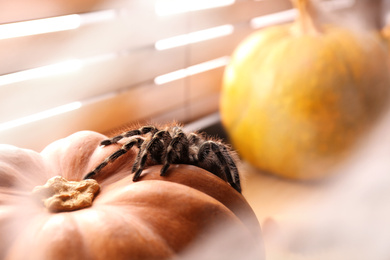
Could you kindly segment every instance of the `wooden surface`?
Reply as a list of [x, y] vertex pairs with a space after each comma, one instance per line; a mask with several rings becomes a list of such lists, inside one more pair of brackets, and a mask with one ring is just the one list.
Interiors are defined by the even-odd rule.
[[241, 171], [244, 176], [243, 193], [254, 210], [262, 226], [266, 248], [267, 260], [323, 260], [365, 260], [369, 259], [382, 260], [389, 259], [390, 253], [388, 245], [390, 238], [390, 159], [390, 113], [387, 113], [381, 123], [368, 135], [359, 144], [348, 159], [336, 169], [329, 171], [330, 177], [322, 182], [312, 183], [288, 180], [264, 173], [244, 163], [241, 167]]

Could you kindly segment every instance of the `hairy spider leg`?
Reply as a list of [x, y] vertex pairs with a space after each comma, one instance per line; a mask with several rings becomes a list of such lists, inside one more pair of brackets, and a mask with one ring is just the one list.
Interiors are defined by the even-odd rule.
[[222, 151], [221, 151], [225, 158], [229, 166], [230, 171], [234, 180], [234, 182], [239, 188], [241, 192], [240, 176], [239, 175], [238, 169], [234, 161], [225, 145], [221, 145], [219, 146]]
[[176, 162], [176, 163], [180, 162], [181, 163], [188, 163], [190, 159], [189, 158], [189, 141], [186, 135], [182, 130], [181, 128], [177, 128], [173, 130], [175, 130], [175, 134], [168, 146], [164, 164], [162, 168], [161, 167], [160, 175], [162, 176], [166, 175], [166, 173], [171, 164]]
[[199, 138], [195, 133], [189, 133], [187, 137], [188, 141], [190, 145], [193, 144], [198, 144], [200, 139]]
[[[236, 183], [233, 179], [234, 172], [233, 174], [231, 171], [231, 166], [227, 161], [226, 156], [227, 155], [222, 153], [219, 145], [213, 141], [208, 141], [204, 143], [203, 143], [200, 148], [199, 150], [198, 157], [199, 162], [203, 162], [207, 157], [210, 153], [211, 151], [217, 156], [219, 165], [218, 166], [223, 168], [223, 171], [227, 181], [231, 186], [239, 192], [241, 193], [241, 190], [240, 183]], [[229, 157], [231, 160], [230, 156]]]
[[[161, 164], [163, 159], [162, 158], [164, 155], [164, 149], [166, 149], [168, 145], [172, 138], [167, 130], [160, 130], [152, 137], [151, 144], [145, 143], [144, 148], [140, 150], [137, 156], [137, 158], [133, 166], [132, 170], [133, 174], [138, 169], [141, 158], [142, 151], [144, 151], [147, 144], [151, 146], [146, 150], [151, 153], [151, 155], [152, 159]], [[160, 143], [157, 142], [157, 140], [160, 140]]]
[[[216, 158], [210, 156], [211, 150], [211, 146], [212, 140], [209, 140], [204, 142], [199, 146], [198, 153], [197, 157], [198, 157], [197, 165], [202, 168], [205, 169], [210, 172], [222, 179], [226, 181], [228, 181], [220, 161]], [[215, 153], [212, 154], [216, 157]]]
[[167, 130], [160, 130], [160, 131], [156, 133], [152, 138], [161, 141], [159, 142], [156, 141], [155, 145], [151, 145], [150, 150], [149, 148], [151, 158], [156, 162], [161, 165], [166, 155], [167, 154], [163, 151], [166, 151], [168, 146], [172, 139], [171, 135], [170, 134]]
[[[162, 164], [166, 157], [166, 152], [172, 140], [172, 136], [170, 134], [168, 130], [161, 130], [160, 132], [156, 133], [156, 138], [160, 138], [159, 139], [162, 143], [162, 150], [157, 152], [160, 152], [158, 153], [153, 153], [153, 149], [151, 152], [151, 156], [158, 157], [159, 160], [158, 161], [159, 164]], [[157, 162], [157, 158], [153, 158], [156, 160]]]
[[85, 176], [84, 179], [88, 179], [95, 178], [98, 173], [105, 167], [110, 163], [114, 162], [117, 159], [121, 156], [125, 154], [135, 145], [139, 148], [142, 144], [144, 140], [139, 137], [137, 137], [132, 139], [127, 142], [118, 150], [113, 153], [109, 156], [100, 164], [92, 171]]
[[201, 139], [198, 134], [194, 133], [190, 133], [186, 135], [189, 143], [189, 149], [188, 147], [189, 155], [189, 163], [195, 165], [198, 160], [198, 150]]
[[99, 145], [106, 146], [117, 143], [122, 139], [128, 137], [130, 137], [136, 135], [141, 135], [141, 131], [139, 130], [132, 130], [114, 137], [109, 139], [103, 140]]
[[133, 181], [137, 181], [144, 168], [149, 154], [151, 158], [159, 164], [161, 164], [164, 156], [164, 152], [166, 148], [167, 144], [171, 138], [171, 137], [168, 131], [164, 130], [161, 130], [154, 134], [150, 141], [143, 146], [139, 151], [137, 158], [133, 166], [132, 171], [134, 173]]
[[106, 146], [119, 142], [121, 139], [130, 137], [136, 135], [140, 135], [152, 132], [153, 134], [159, 130], [156, 127], [152, 126], [144, 126], [139, 129], [127, 131], [127, 132], [121, 134], [109, 139], [103, 140], [99, 145]]
[[[142, 127], [139, 130], [143, 136], [145, 134], [151, 134], [149, 135], [153, 136], [160, 130], [157, 127], [153, 126], [146, 126]], [[140, 160], [141, 154], [143, 150], [141, 146], [136, 158], [132, 168], [132, 173], [134, 173], [137, 166]]]

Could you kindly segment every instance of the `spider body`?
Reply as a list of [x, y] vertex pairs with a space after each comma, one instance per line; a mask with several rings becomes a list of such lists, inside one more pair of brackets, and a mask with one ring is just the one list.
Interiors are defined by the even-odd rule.
[[226, 181], [235, 189], [241, 193], [240, 179], [235, 160], [235, 155], [228, 146], [217, 140], [212, 139], [204, 135], [196, 133], [185, 133], [181, 127], [177, 125], [160, 128], [156, 126], [144, 126], [138, 129], [128, 131], [109, 139], [101, 141], [101, 145], [106, 146], [117, 143], [123, 139], [125, 140], [122, 147], [108, 157], [92, 171], [86, 175], [84, 179], [95, 178], [104, 167], [129, 151], [135, 145], [139, 150], [135, 161], [132, 167], [133, 180], [137, 181], [145, 167], [155, 164], [163, 164], [161, 171], [162, 176], [166, 175], [171, 164], [188, 164], [197, 166], [206, 170]]

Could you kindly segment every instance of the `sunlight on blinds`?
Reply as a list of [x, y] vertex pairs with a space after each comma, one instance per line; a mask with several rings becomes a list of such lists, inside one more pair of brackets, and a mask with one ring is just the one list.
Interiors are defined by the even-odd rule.
[[252, 28], [257, 29], [268, 26], [277, 24], [282, 23], [293, 21], [297, 14], [297, 10], [296, 9], [292, 9], [290, 10], [284, 11], [272, 14], [262, 16], [254, 18], [250, 21]]
[[48, 33], [57, 32], [76, 29], [85, 24], [89, 24], [98, 22], [111, 20], [115, 18], [117, 14], [115, 10], [105, 10], [83, 14], [73, 14], [55, 17], [46, 18], [27, 21], [18, 22], [5, 24], [0, 24], [0, 40], [5, 39], [28, 36]]
[[33, 79], [41, 78], [45, 77], [58, 75], [72, 72], [77, 71], [81, 69], [83, 65], [83, 60], [73, 59], [75, 60], [70, 60], [50, 65], [22, 71], [13, 73], [7, 74], [0, 76], [0, 86], [15, 83]]
[[3, 123], [0, 123], [0, 131], [2, 131], [19, 126], [37, 121], [47, 118], [62, 114], [68, 112], [75, 110], [81, 107], [83, 103], [79, 102], [73, 102], [71, 103], [57, 107], [47, 110], [31, 115]]
[[[0, 116], [0, 142], [13, 144], [40, 149], [45, 143], [81, 129], [89, 129], [102, 132], [136, 121], [151, 120], [177, 120], [185, 124], [216, 111], [223, 68], [229, 61], [229, 56], [239, 41], [253, 30], [249, 23], [252, 18], [291, 9], [290, 0], [265, 0], [258, 2], [251, 0], [160, 0], [150, 1], [137, 0], [112, 2], [86, 10], [80, 2], [74, 2], [74, 6], [59, 16], [47, 14], [32, 16], [34, 20], [24, 21], [22, 17], [0, 25], [0, 47], [10, 52], [0, 52], [4, 60], [9, 61], [0, 65], [0, 94], [3, 98], [0, 107], [2, 111], [10, 111]], [[20, 133], [35, 133], [36, 139], [20, 139]], [[192, 89], [190, 96], [186, 89]], [[148, 109], [139, 110], [140, 106]]]
[[202, 63], [194, 65], [184, 69], [182, 69], [162, 75], [155, 78], [154, 81], [156, 85], [160, 85], [176, 80], [200, 73], [217, 68], [225, 66], [229, 61], [230, 58], [227, 56], [212, 60]]
[[356, 4], [356, 0], [334, 0], [332, 1], [323, 1], [320, 3], [322, 8], [323, 7], [326, 10], [331, 11], [336, 9], [340, 9], [349, 8]]
[[73, 15], [68, 15], [57, 17], [48, 18], [29, 21], [19, 22], [7, 24], [0, 25], [0, 39], [5, 39], [26, 36], [66, 30], [77, 29], [81, 24], [81, 20], [80, 15], [76, 14], [71, 14]]
[[157, 15], [162, 16], [170, 15], [192, 11], [202, 10], [207, 9], [225, 6], [231, 5], [235, 3], [235, 0], [189, 0], [185, 1], [181, 0], [157, 0], [155, 7], [155, 11]]
[[228, 24], [203, 30], [177, 36], [165, 39], [160, 40], [155, 43], [155, 48], [158, 50], [163, 50], [181, 46], [202, 41], [208, 40], [228, 35], [233, 33], [234, 29], [233, 25]]

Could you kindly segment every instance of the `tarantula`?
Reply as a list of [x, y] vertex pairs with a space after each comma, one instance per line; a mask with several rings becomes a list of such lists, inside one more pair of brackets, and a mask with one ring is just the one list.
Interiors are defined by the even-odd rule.
[[109, 139], [103, 140], [100, 145], [106, 146], [117, 143], [124, 138], [129, 138], [122, 146], [122, 147], [108, 157], [92, 171], [85, 176], [84, 179], [95, 178], [104, 167], [129, 151], [134, 146], [139, 148], [137, 156], [132, 168], [132, 173], [134, 173], [133, 180], [137, 181], [146, 165], [149, 157], [155, 164], [163, 164], [160, 175], [165, 176], [171, 164], [188, 164], [197, 166], [206, 170], [226, 181], [235, 189], [241, 193], [241, 189], [239, 175], [234, 159], [234, 154], [229, 147], [219, 141], [210, 138], [204, 135], [195, 133], [185, 133], [181, 127], [177, 125], [164, 127], [163, 129], [150, 125], [152, 126], [144, 126], [138, 129], [128, 131]]

